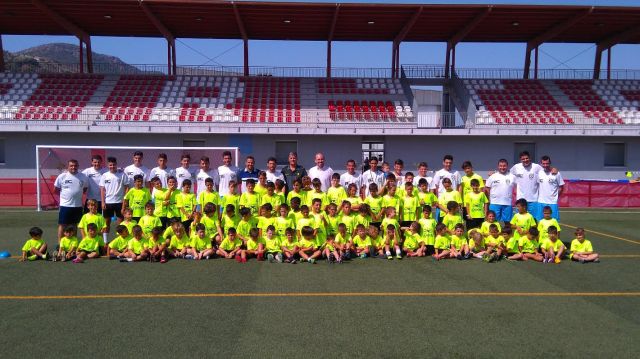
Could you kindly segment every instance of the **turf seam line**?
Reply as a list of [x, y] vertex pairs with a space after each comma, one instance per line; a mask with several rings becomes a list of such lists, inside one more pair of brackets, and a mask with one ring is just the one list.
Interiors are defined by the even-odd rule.
[[57, 300], [80, 299], [151, 299], [174, 298], [231, 298], [246, 297], [255, 298], [259, 297], [274, 298], [290, 297], [294, 298], [305, 297], [640, 297], [640, 292], [363, 292], [359, 293], [353, 292], [307, 292], [275, 293], [252, 293], [187, 293], [143, 294], [98, 294], [76, 295], [42, 295], [30, 296], [10, 295], [0, 296], [0, 300]]

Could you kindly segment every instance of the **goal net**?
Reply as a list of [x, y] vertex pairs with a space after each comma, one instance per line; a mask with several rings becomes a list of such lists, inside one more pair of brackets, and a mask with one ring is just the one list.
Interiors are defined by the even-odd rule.
[[79, 163], [79, 172], [91, 166], [91, 158], [95, 155], [100, 155], [103, 160], [103, 168], [107, 168], [107, 157], [115, 157], [118, 162], [118, 167], [122, 169], [132, 164], [133, 152], [138, 151], [144, 152], [143, 165], [150, 170], [157, 166], [157, 159], [159, 154], [163, 153], [167, 155], [167, 167], [173, 169], [180, 167], [180, 159], [183, 154], [189, 154], [191, 158], [190, 169], [194, 172], [198, 171], [201, 156], [207, 156], [210, 160], [210, 168], [215, 169], [222, 164], [222, 156], [225, 151], [230, 151], [232, 155], [232, 163], [238, 166], [238, 162], [241, 155], [238, 147], [137, 147], [115, 146], [70, 146], [48, 145], [36, 145], [36, 172], [37, 184], [36, 188], [37, 200], [37, 211], [55, 209], [59, 207], [59, 196], [55, 194], [54, 185], [56, 177], [66, 170], [69, 159], [76, 159]]

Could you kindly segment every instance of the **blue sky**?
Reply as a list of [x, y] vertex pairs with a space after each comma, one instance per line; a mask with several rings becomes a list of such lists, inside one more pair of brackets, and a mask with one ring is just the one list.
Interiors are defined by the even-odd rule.
[[[282, 41], [250, 41], [250, 65], [255, 66], [325, 67], [326, 42]], [[215, 65], [242, 66], [242, 40], [223, 40], [177, 39], [177, 59], [179, 65]], [[456, 64], [458, 68], [468, 67], [493, 68], [523, 68], [525, 43], [494, 44], [462, 43], [457, 46]], [[166, 42], [159, 38], [126, 38], [92, 37], [92, 45], [95, 52], [117, 56], [130, 64], [166, 64]], [[386, 42], [333, 42], [333, 67], [391, 67], [391, 44]], [[545, 44], [540, 47], [540, 68], [556, 68], [589, 69], [593, 67], [595, 48], [594, 44]], [[443, 64], [445, 57], [445, 45], [441, 43], [403, 43], [401, 49], [401, 64]], [[42, 44], [54, 42], [65, 42], [77, 44], [76, 38], [69, 36], [25, 36], [3, 35], [4, 50], [16, 51]], [[640, 6], [640, 0], [629, 1], [479, 1], [468, 0], [464, 1], [447, 1], [447, 3], [522, 4], [604, 5], [609, 6]], [[612, 51], [612, 67], [620, 69], [640, 69], [640, 45], [616, 45]], [[442, 3], [445, 1], [361, 1], [353, 0], [347, 2], [358, 3]], [[333, 3], [342, 1], [320, 1]]]

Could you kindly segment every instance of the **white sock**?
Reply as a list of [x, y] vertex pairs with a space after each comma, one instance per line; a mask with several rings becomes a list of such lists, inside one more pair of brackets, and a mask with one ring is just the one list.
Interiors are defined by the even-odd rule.
[[396, 249], [395, 251], [397, 256], [401, 255], [401, 250], [400, 249]]
[[107, 244], [108, 242], [108, 234], [106, 233], [104, 233], [102, 234], [104, 243]]

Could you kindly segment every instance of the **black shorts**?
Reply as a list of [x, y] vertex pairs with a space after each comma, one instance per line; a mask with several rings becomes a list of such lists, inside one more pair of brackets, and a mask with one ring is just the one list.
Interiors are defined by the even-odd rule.
[[[97, 204], [97, 213], [102, 214], [102, 202], [96, 200]], [[86, 200], [84, 206], [83, 211], [84, 213], [88, 213], [89, 212], [87, 204], [88, 200]]]
[[109, 219], [115, 216], [116, 217], [122, 220], [124, 218], [121, 212], [122, 207], [122, 203], [107, 203], [104, 210], [103, 215], [104, 218], [109, 218]]
[[163, 230], [164, 229], [166, 229], [168, 224], [168, 218], [166, 217], [159, 217], [159, 218], [161, 222]]
[[412, 221], [401, 221], [400, 224], [401, 227], [410, 227], [410, 225], [414, 222]]
[[80, 221], [83, 215], [83, 207], [65, 207], [61, 206], [59, 209], [59, 213], [58, 224], [63, 225], [77, 225]]
[[483, 218], [475, 218], [471, 219], [467, 219], [466, 221], [466, 225], [468, 231], [469, 230], [476, 228], [480, 228], [484, 220]]

